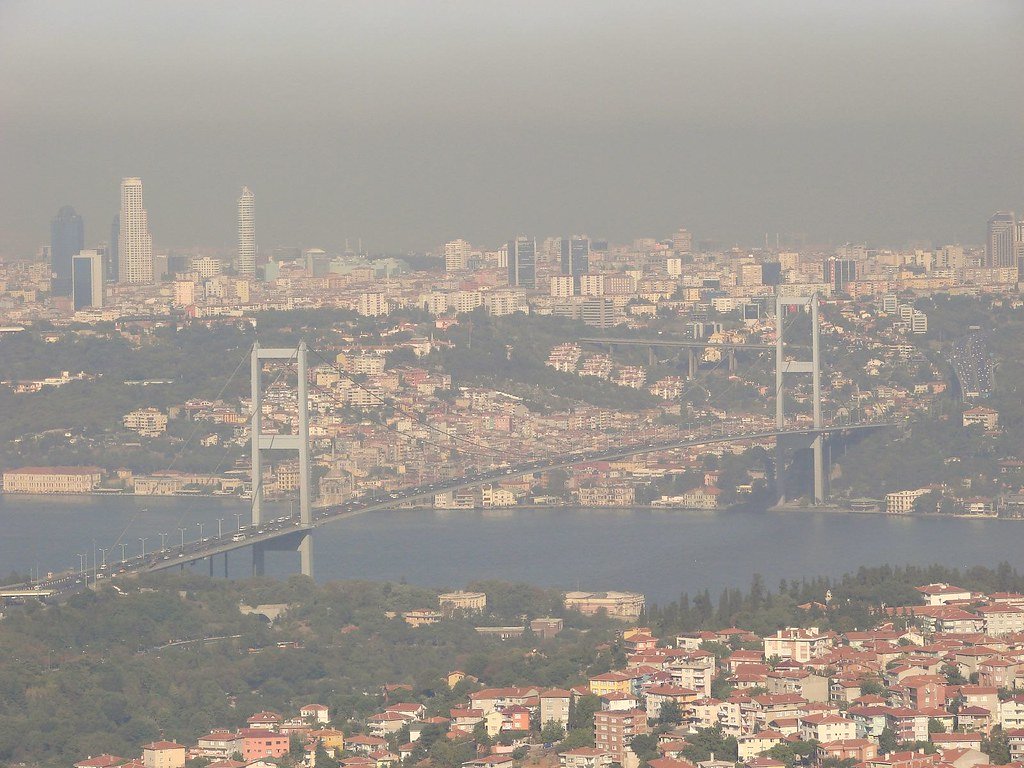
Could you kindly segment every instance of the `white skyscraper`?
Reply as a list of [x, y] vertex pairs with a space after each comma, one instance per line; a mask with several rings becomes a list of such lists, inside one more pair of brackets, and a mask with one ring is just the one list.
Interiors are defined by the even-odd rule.
[[237, 270], [239, 275], [250, 277], [255, 275], [256, 267], [256, 257], [254, 227], [254, 196], [248, 187], [243, 187], [241, 196], [238, 201], [238, 253]]
[[118, 255], [118, 278], [121, 283], [151, 284], [154, 279], [152, 244], [152, 239], [148, 229], [148, 216], [143, 204], [143, 188], [141, 178], [123, 178], [121, 185], [121, 202], [119, 220]]
[[463, 271], [467, 269], [472, 248], [469, 242], [463, 239], [459, 239], [446, 243], [444, 247], [445, 267], [447, 273]]

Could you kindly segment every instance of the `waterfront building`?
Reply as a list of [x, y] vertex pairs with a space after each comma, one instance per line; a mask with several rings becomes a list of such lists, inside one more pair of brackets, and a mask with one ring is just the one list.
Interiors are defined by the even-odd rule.
[[52, 494], [79, 494], [90, 493], [102, 481], [103, 471], [97, 467], [56, 467], [25, 467], [6, 470], [3, 474], [3, 491], [7, 493]]

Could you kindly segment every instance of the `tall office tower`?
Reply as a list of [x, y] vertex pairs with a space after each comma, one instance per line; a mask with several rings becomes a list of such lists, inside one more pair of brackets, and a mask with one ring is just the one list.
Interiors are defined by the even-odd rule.
[[563, 274], [573, 276], [578, 285], [580, 275], [587, 274], [589, 270], [590, 246], [590, 239], [584, 236], [574, 236], [570, 238], [561, 238], [561, 269]]
[[237, 271], [240, 276], [251, 277], [255, 275], [256, 267], [256, 253], [254, 227], [254, 196], [248, 187], [243, 187], [241, 196], [238, 201], [238, 252]]
[[1014, 213], [1002, 211], [994, 214], [988, 221], [986, 244], [986, 267], [1007, 267], [1015, 265], [1014, 250], [1014, 236], [1016, 225]]
[[690, 253], [692, 249], [692, 235], [686, 228], [681, 228], [672, 236], [672, 246], [674, 251], [678, 253]]
[[111, 226], [110, 242], [107, 249], [105, 268], [105, 279], [109, 281], [117, 282], [119, 274], [119, 248], [120, 218], [120, 214], [115, 214]]
[[536, 288], [536, 241], [525, 236], [519, 236], [508, 243], [508, 250], [507, 261], [509, 280], [509, 285], [533, 289]]
[[55, 296], [72, 296], [72, 257], [84, 248], [84, 227], [82, 217], [76, 213], [72, 206], [64, 206], [58, 212], [56, 216], [51, 222], [51, 246], [50, 250], [51, 268], [53, 275], [51, 293]]
[[824, 262], [823, 269], [823, 278], [825, 282], [831, 285], [834, 293], [845, 293], [847, 284], [857, 279], [857, 264], [854, 260], [831, 257]]
[[140, 178], [123, 178], [121, 186], [120, 226], [118, 240], [118, 276], [121, 283], [145, 284], [152, 283], [154, 278], [152, 239], [148, 229], [148, 216], [143, 204], [143, 186]]
[[74, 309], [77, 311], [84, 308], [98, 308], [103, 306], [104, 293], [103, 260], [102, 254], [95, 250], [84, 250], [73, 256], [72, 279], [72, 292]]
[[471, 244], [462, 238], [446, 243], [444, 247], [445, 269], [446, 273], [451, 273], [463, 271], [468, 268], [471, 249]]
[[1020, 259], [1024, 257], [1024, 218], [1016, 224], [1014, 241], [1015, 255], [1019, 264]]

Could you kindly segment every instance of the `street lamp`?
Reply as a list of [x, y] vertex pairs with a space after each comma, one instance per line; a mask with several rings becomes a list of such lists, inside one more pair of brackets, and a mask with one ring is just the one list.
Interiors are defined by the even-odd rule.
[[106, 560], [106, 552], [109, 550], [106, 548], [100, 548], [99, 551], [100, 551], [102, 560], [101, 569], [105, 569], [107, 567]]
[[184, 536], [185, 528], [181, 527], [177, 527], [181, 535], [181, 549], [183, 552], [184, 548]]
[[145, 560], [146, 553], [145, 548], [145, 543], [149, 537], [138, 537], [141, 544], [142, 552], [142, 560]]
[[236, 518], [236, 528], [239, 532], [240, 530], [240, 520], [242, 516], [242, 513], [233, 513]]
[[203, 535], [204, 523], [198, 521], [197, 525], [199, 528], [199, 537], [201, 543], [203, 540]]
[[157, 534], [160, 536], [161, 540], [161, 551], [164, 551], [166, 548], [165, 544], [167, 536], [166, 532]]
[[221, 539], [223, 534], [222, 533], [222, 524], [224, 519], [222, 518], [218, 518], [217, 523], [218, 521], [218, 539]]
[[77, 555], [80, 559], [80, 575], [85, 575], [85, 569], [84, 565], [88, 555], [81, 553], [77, 553]]
[[122, 543], [118, 546], [120, 546], [122, 550], [122, 561], [121, 559], [122, 564], [126, 562], [126, 549], [127, 545], [126, 543]]

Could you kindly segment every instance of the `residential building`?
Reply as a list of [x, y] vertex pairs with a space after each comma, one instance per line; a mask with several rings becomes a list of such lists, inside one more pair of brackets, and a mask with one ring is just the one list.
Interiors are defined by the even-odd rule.
[[290, 747], [290, 738], [288, 734], [261, 728], [245, 728], [238, 731], [242, 741], [242, 756], [246, 763], [265, 758], [274, 759], [282, 757], [288, 754]]
[[559, 768], [609, 768], [614, 758], [609, 752], [597, 747], [582, 747], [562, 752], [559, 756]]
[[833, 714], [809, 714], [799, 718], [799, 733], [801, 740], [806, 741], [814, 740], [822, 743], [857, 738], [857, 732], [856, 723], [852, 720]]
[[571, 699], [572, 695], [570, 691], [561, 689], [548, 689], [539, 693], [540, 721], [542, 726], [552, 721], [558, 723], [567, 729], [568, 725]]
[[448, 274], [465, 271], [468, 268], [471, 251], [471, 244], [462, 238], [446, 243], [444, 247], [445, 270]]
[[127, 429], [134, 431], [145, 437], [158, 437], [167, 431], [168, 416], [154, 408], [141, 408], [126, 414], [123, 418], [123, 426]]
[[145, 768], [184, 768], [186, 757], [186, 747], [171, 741], [155, 741], [143, 746], [142, 759]]
[[918, 498], [929, 492], [929, 488], [920, 488], [916, 489], [909, 489], [892, 492], [885, 495], [886, 511], [887, 514], [906, 514], [914, 512], [914, 504]]
[[611, 755], [612, 761], [625, 765], [630, 744], [635, 736], [648, 733], [647, 714], [644, 710], [634, 709], [623, 711], [599, 711], [595, 713], [595, 747]]
[[799, 662], [806, 662], [829, 651], [835, 642], [832, 635], [820, 632], [817, 627], [804, 628], [789, 628], [778, 630], [775, 635], [766, 637], [763, 642], [765, 659], [775, 657], [781, 660], [789, 659]]

